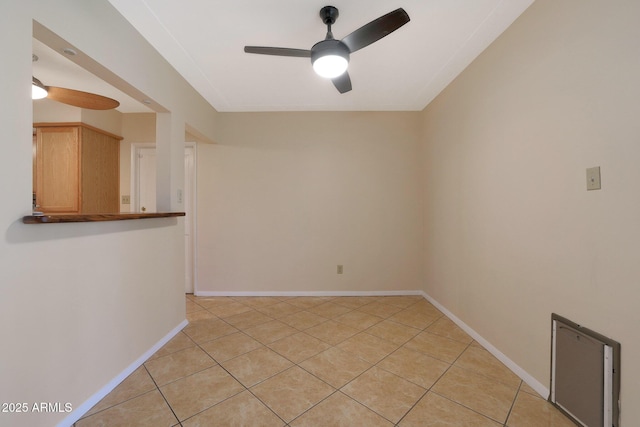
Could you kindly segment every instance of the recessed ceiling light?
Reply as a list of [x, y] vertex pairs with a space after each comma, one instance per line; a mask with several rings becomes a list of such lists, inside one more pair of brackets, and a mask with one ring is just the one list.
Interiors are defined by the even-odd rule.
[[77, 51], [71, 48], [67, 48], [69, 47], [63, 49], [63, 53], [64, 53], [70, 56], [74, 56], [77, 55]]

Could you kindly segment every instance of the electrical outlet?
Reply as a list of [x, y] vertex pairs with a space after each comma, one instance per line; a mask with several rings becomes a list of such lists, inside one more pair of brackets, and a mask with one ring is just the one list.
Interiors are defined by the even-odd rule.
[[121, 198], [121, 203], [124, 204], [130, 204], [130, 196], [128, 195], [122, 195]]
[[597, 190], [601, 189], [600, 166], [586, 169], [587, 185], [587, 190]]
[[337, 274], [343, 274], [343, 265], [337, 265]]

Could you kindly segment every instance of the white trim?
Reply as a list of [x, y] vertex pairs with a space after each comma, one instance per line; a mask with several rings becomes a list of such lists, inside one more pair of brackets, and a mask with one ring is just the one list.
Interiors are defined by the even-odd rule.
[[430, 296], [424, 292], [421, 294], [431, 303], [442, 312], [451, 320], [479, 343], [513, 372], [545, 399], [549, 397], [549, 390], [545, 385], [541, 383], [510, 359], [460, 319]]
[[551, 365], [551, 383], [550, 398], [551, 402], [556, 403], [555, 389], [556, 387], [556, 351], [557, 329], [557, 320], [552, 320], [552, 334], [551, 341], [552, 349], [551, 358], [552, 356]]
[[170, 340], [180, 332], [189, 322], [185, 319], [178, 325], [118, 375], [78, 407], [73, 410], [67, 417], [57, 424], [57, 427], [67, 427], [72, 425], [76, 422], [93, 407], [131, 374]]
[[195, 296], [198, 288], [197, 273], [197, 261], [198, 257], [197, 248], [198, 250], [197, 240], [198, 236], [197, 229], [198, 224], [197, 219], [198, 191], [197, 167], [198, 159], [198, 154], [197, 143], [194, 141], [185, 141], [185, 148], [189, 147], [193, 149], [193, 157], [194, 157], [192, 173], [193, 173], [193, 189], [191, 197], [192, 201], [191, 211], [192, 219], [192, 234], [191, 238], [192, 243], [193, 267], [192, 275], [193, 287], [193, 293]]
[[613, 368], [613, 347], [604, 344], [604, 358], [603, 362], [604, 366], [604, 389], [603, 418], [604, 416], [603, 425], [605, 426], [609, 426], [613, 425]]
[[200, 297], [233, 296], [396, 296], [415, 295], [424, 296], [423, 291], [400, 290], [402, 291], [268, 291], [262, 292], [258, 291], [254, 292], [248, 291], [208, 291], [198, 292], [193, 295]]

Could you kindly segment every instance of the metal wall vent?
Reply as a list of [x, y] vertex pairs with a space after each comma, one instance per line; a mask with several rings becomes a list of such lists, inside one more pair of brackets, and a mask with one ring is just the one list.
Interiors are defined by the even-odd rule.
[[620, 347], [619, 343], [554, 313], [552, 317], [552, 348], [551, 387], [550, 402], [581, 426], [588, 427], [619, 427], [620, 355]]

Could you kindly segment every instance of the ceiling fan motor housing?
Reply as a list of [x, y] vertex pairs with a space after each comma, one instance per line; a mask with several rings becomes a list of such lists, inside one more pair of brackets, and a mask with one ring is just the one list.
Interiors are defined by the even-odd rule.
[[328, 55], [337, 55], [342, 57], [349, 61], [350, 57], [350, 52], [348, 48], [342, 41], [338, 40], [331, 39], [329, 40], [323, 40], [317, 43], [312, 47], [311, 52], [311, 60], [312, 64], [319, 58]]
[[326, 78], [334, 78], [340, 76], [346, 71], [349, 62], [350, 52], [348, 48], [343, 42], [332, 39], [328, 39], [317, 43], [312, 47], [310, 55], [312, 65], [317, 74]]

